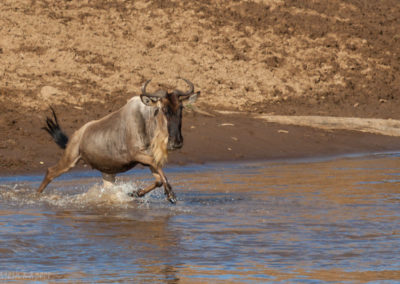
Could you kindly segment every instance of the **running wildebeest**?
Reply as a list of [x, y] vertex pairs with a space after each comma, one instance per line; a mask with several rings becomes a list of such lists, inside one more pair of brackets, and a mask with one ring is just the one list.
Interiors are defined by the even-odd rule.
[[170, 92], [159, 90], [153, 93], [147, 93], [146, 88], [150, 80], [146, 81], [141, 88], [141, 95], [132, 98], [120, 109], [98, 120], [88, 122], [75, 132], [70, 139], [62, 132], [55, 113], [52, 108], [54, 119], [47, 117], [47, 127], [43, 127], [52, 137], [59, 146], [65, 150], [59, 162], [54, 166], [49, 168], [38, 190], [40, 194], [53, 179], [73, 168], [80, 159], [101, 172], [105, 186], [112, 185], [115, 181], [115, 175], [128, 170], [139, 164], [148, 166], [152, 172], [156, 180], [153, 184], [135, 193], [140, 198], [157, 187], [164, 186], [164, 192], [170, 202], [175, 203], [176, 197], [162, 169], [167, 160], [168, 150], [180, 149], [183, 145], [183, 138], [181, 132], [183, 101], [188, 100], [193, 103], [201, 92], [194, 92], [194, 86], [189, 80], [181, 78], [189, 85], [189, 90], [185, 92], [178, 90]]

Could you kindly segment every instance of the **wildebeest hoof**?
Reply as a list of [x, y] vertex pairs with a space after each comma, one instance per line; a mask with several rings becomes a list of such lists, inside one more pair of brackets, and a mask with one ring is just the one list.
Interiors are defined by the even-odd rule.
[[129, 193], [128, 192], [128, 196], [135, 198], [138, 198], [143, 197], [138, 194], [139, 191], [134, 191]]
[[172, 192], [167, 195], [167, 200], [172, 204], [176, 204], [177, 200], [175, 194]]

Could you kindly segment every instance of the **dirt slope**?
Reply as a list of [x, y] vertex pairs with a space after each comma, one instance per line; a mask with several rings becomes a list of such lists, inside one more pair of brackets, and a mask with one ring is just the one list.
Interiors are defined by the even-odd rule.
[[0, 159], [4, 168], [22, 158], [21, 164], [28, 165], [48, 142], [42, 139], [40, 127], [44, 118], [44, 112], [50, 104], [55, 107], [71, 129], [76, 129], [85, 122], [102, 116], [122, 106], [128, 98], [138, 93], [141, 84], [148, 78], [154, 79], [148, 89], [156, 89], [158, 85], [169, 88], [186, 86], [175, 77], [181, 76], [190, 79], [202, 93], [199, 105], [203, 110], [222, 109], [281, 114], [350, 116], [388, 118], [399, 118], [400, 64], [400, 2], [396, 0], [371, 1], [367, 0], [300, 0], [245, 0], [241, 1], [209, 0], [144, 1], [102, 0], [93, 1], [71, 0], [3, 0], [0, 5]]
[[[162, 85], [175, 87], [177, 75], [192, 79], [198, 88], [203, 91], [202, 103], [215, 107], [266, 112], [286, 113], [353, 114], [359, 116], [400, 117], [396, 110], [399, 104], [400, 78], [400, 3], [396, 0], [372, 1], [367, 0], [297, 1], [266, 0], [262, 1], [160, 1], [133, 1], [111, 0], [88, 1], [4, 0], [0, 6], [0, 100], [4, 103], [12, 102], [29, 110], [46, 107], [48, 103], [81, 105], [86, 102], [107, 102], [111, 100], [125, 100], [134, 94], [145, 79], [150, 78]], [[56, 95], [40, 93], [43, 86], [52, 86], [59, 90]]]

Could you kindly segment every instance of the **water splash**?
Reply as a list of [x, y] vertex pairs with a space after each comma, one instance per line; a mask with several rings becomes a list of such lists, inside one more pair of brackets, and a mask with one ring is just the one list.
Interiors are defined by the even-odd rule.
[[70, 187], [59, 187], [48, 189], [45, 193], [37, 194], [35, 188], [29, 184], [0, 185], [0, 202], [6, 205], [14, 207], [27, 206], [36, 206], [40, 205], [61, 208], [72, 208], [76, 209], [91, 208], [119, 208], [144, 207], [148, 206], [153, 203], [162, 201], [165, 202], [162, 192], [157, 190], [149, 194], [142, 198], [136, 198], [129, 195], [137, 191], [142, 188], [142, 184], [129, 182], [118, 182], [113, 186], [105, 188], [102, 184], [82, 185]]

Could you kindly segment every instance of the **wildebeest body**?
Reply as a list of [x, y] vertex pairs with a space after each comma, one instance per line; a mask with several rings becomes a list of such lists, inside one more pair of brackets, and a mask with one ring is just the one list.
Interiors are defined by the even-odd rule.
[[48, 118], [46, 130], [50, 133], [60, 147], [66, 146], [64, 154], [56, 166], [49, 168], [45, 177], [37, 192], [42, 192], [49, 182], [56, 177], [72, 168], [81, 158], [93, 168], [102, 172], [104, 183], [113, 183], [115, 179], [115, 174], [129, 170], [139, 163], [150, 167], [152, 172], [156, 179], [154, 184], [138, 192], [138, 196], [142, 196], [156, 187], [164, 185], [165, 193], [171, 202], [175, 202], [175, 196], [162, 170], [167, 158], [168, 150], [182, 148], [183, 140], [181, 133], [182, 107], [182, 101], [199, 95], [199, 92], [194, 93], [193, 83], [183, 78], [189, 84], [190, 90], [186, 93], [176, 90], [171, 93], [164, 91], [158, 91], [152, 94], [145, 91], [149, 80], [143, 85], [141, 96], [132, 98], [120, 109], [98, 120], [88, 122], [73, 134], [70, 140], [62, 131], [58, 124], [57, 118], [53, 110], [55, 122]]
[[[99, 120], [91, 122], [86, 128], [86, 130], [82, 135], [82, 139], [86, 143], [81, 143], [79, 149], [83, 160], [93, 168], [106, 173], [114, 174], [128, 170], [138, 163], [131, 160], [135, 153], [142, 151], [146, 152], [147, 148], [145, 140], [149, 140], [142, 134], [146, 128], [143, 116], [149, 111], [138, 108], [137, 104], [141, 103], [139, 97], [131, 100], [118, 112], [113, 113]], [[135, 119], [129, 120], [124, 120], [123, 117], [131, 112]], [[138, 109], [146, 112], [136, 112]], [[136, 111], [132, 111], [134, 107]]]

